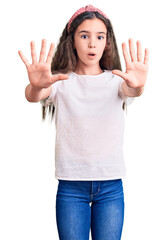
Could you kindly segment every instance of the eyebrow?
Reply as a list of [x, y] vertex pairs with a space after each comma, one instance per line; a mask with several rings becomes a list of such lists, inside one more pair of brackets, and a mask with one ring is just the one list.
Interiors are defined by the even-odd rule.
[[[79, 32], [79, 34], [82, 33], [91, 33], [89, 31], [83, 30]], [[106, 32], [95, 32], [98, 34], [105, 34], [106, 36]]]

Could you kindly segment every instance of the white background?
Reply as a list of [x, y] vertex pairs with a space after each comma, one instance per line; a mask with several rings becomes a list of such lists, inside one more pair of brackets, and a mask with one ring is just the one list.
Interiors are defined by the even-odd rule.
[[24, 94], [25, 87], [29, 83], [25, 67], [18, 55], [18, 50], [22, 50], [26, 57], [31, 61], [30, 48], [30, 41], [35, 40], [38, 54], [39, 52], [42, 38], [46, 38], [48, 42], [48, 49], [51, 42], [57, 43], [61, 33], [72, 14], [79, 8], [88, 4], [92, 4], [104, 11], [110, 18], [114, 28], [121, 57], [123, 68], [125, 70], [121, 47], [123, 41], [127, 42], [130, 37], [135, 40], [141, 39], [143, 48], [148, 47], [150, 52], [149, 73], [148, 78], [143, 95], [136, 99], [128, 108], [128, 113], [125, 117], [126, 122], [124, 150], [127, 172], [127, 176], [124, 180], [125, 204], [125, 219], [122, 240], [130, 240], [167, 239], [166, 224], [167, 206], [166, 182], [167, 184], [166, 166], [167, 156], [166, 147], [167, 137], [166, 90], [167, 86], [166, 65], [167, 41], [166, 26], [167, 18], [165, 1], [126, 0], [108, 1], [109, 0], [75, 1], [55, 1], [51, 0], [43, 1], [8, 0], [0, 4], [0, 19], [1, 25], [0, 32], [0, 74], [1, 78], [0, 83], [0, 136], [1, 140], [0, 161], [0, 239], [5, 240], [13, 239], [22, 240], [36, 239], [47, 240], [58, 239], [55, 216], [55, 202], [57, 186], [57, 181], [54, 177], [54, 151], [55, 129], [48, 121], [41, 123], [41, 104], [30, 103], [26, 101]]

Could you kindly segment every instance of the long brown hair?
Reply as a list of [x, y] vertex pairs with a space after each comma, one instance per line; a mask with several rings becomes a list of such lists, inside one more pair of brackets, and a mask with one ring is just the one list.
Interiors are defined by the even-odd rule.
[[[107, 44], [99, 63], [102, 70], [107, 69], [105, 70], [110, 70], [117, 69], [122, 70], [121, 65], [120, 59], [119, 55], [115, 36], [111, 22], [98, 12], [84, 12], [78, 16], [74, 19], [70, 26], [69, 33], [67, 28], [68, 26], [68, 22], [66, 25], [63, 31], [58, 44], [54, 55], [52, 61], [51, 68], [51, 72], [54, 74], [59, 73], [63, 73], [65, 74], [74, 71], [77, 65], [77, 53], [75, 49], [73, 48], [74, 38], [75, 33], [78, 26], [84, 21], [88, 19], [98, 18], [99, 19], [104, 23], [107, 29]], [[55, 108], [53, 104], [52, 104], [47, 107], [43, 106], [43, 119], [45, 119], [47, 111], [51, 114], [52, 119], [53, 119]], [[123, 107], [124, 109], [124, 105], [123, 103]]]

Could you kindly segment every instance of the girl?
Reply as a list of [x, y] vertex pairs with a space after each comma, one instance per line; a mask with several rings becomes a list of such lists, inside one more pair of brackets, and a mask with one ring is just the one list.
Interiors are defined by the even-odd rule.
[[111, 23], [107, 16], [100, 10], [90, 5], [76, 11], [65, 27], [53, 58], [54, 44], [52, 43], [46, 60], [45, 62], [46, 48], [46, 40], [43, 40], [40, 55], [38, 63], [35, 48], [35, 43], [31, 41], [31, 46], [32, 64], [29, 63], [20, 50], [19, 54], [27, 69], [30, 83], [26, 88], [25, 93], [27, 100], [31, 102], [41, 102], [43, 106], [43, 118], [45, 118], [48, 107], [55, 119], [56, 129], [56, 148], [55, 158], [56, 170], [55, 175], [58, 180], [58, 186], [56, 198], [56, 216], [58, 233], [61, 240], [88, 240], [90, 229], [93, 240], [117, 240], [121, 239], [124, 217], [124, 197], [122, 179], [125, 175], [125, 168], [123, 156], [123, 138], [124, 126], [123, 103], [130, 97], [136, 97], [142, 94], [146, 80], [148, 68], [148, 49], [145, 50], [144, 62], [142, 56], [141, 43], [137, 40], [137, 56], [135, 52], [132, 39], [129, 40], [130, 57], [125, 43], [122, 44], [123, 54], [126, 65], [126, 73], [122, 72], [116, 41]]

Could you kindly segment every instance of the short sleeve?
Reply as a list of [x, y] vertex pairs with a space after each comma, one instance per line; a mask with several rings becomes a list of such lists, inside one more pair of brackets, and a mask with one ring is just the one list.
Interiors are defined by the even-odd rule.
[[122, 84], [124, 81], [124, 79], [120, 78], [118, 89], [118, 93], [122, 100], [123, 99], [127, 105], [131, 104], [134, 100], [134, 97], [129, 97], [125, 96], [125, 94], [123, 92], [122, 88]]

